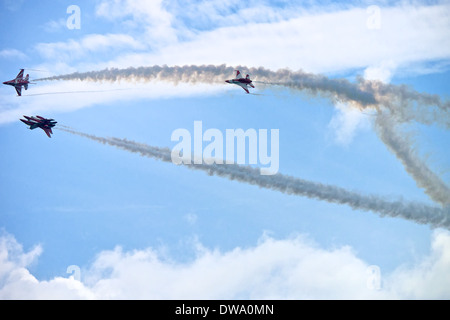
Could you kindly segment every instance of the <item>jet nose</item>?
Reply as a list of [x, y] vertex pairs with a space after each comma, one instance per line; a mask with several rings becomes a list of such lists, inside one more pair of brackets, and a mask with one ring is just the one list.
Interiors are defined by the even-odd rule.
[[228, 80], [224, 81], [227, 83], [230, 83], [230, 81]]

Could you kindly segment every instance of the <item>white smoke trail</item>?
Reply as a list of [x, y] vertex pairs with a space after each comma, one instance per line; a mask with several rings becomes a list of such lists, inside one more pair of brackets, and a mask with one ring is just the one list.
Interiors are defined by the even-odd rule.
[[372, 81], [360, 80], [360, 85], [361, 89], [372, 94], [377, 101], [377, 105], [388, 109], [391, 118], [398, 122], [406, 122], [417, 121], [423, 124], [429, 125], [434, 123], [448, 129], [450, 128], [450, 101], [442, 101], [438, 95], [433, 95], [425, 93], [420, 93], [404, 85], [385, 84], [378, 81]]
[[[375, 195], [365, 195], [339, 187], [309, 181], [280, 174], [270, 175], [261, 175], [259, 169], [238, 165], [219, 165], [214, 163], [210, 165], [206, 164], [184, 164], [187, 168], [205, 171], [210, 175], [214, 175], [230, 179], [289, 194], [309, 197], [329, 202], [348, 205], [354, 209], [365, 210], [376, 212], [382, 216], [399, 217], [422, 224], [428, 224], [432, 227], [442, 227], [450, 229], [450, 207], [443, 208], [432, 207], [425, 204], [400, 201], [389, 201]], [[99, 137], [65, 128], [58, 129], [102, 143], [144, 156], [172, 163], [171, 156], [171, 150], [167, 148], [160, 148], [138, 143], [124, 139]]]
[[425, 164], [418, 156], [412, 146], [409, 136], [403, 133], [398, 132], [396, 124], [391, 115], [380, 113], [376, 116], [375, 127], [380, 138], [402, 163], [405, 169], [413, 178], [416, 182], [418, 186], [424, 189], [431, 199], [443, 205], [443, 206], [450, 205], [450, 188], [433, 172]]
[[141, 80], [150, 81], [154, 80], [167, 81], [175, 83], [183, 82], [190, 83], [222, 83], [231, 77], [236, 69], [245, 70], [249, 73], [256, 82], [281, 85], [290, 88], [300, 90], [305, 90], [315, 94], [320, 93], [336, 99], [344, 101], [353, 100], [364, 106], [375, 104], [377, 103], [372, 94], [359, 89], [359, 85], [352, 83], [345, 79], [331, 79], [325, 76], [306, 73], [300, 71], [294, 72], [287, 70], [279, 70], [275, 72], [261, 67], [257, 68], [247, 68], [243, 66], [232, 67], [224, 65], [216, 66], [212, 65], [196, 66], [193, 65], [189, 66], [157, 66], [120, 69], [113, 68], [104, 70], [69, 74], [38, 79], [35, 81], [66, 80], [95, 81], [130, 81]]
[[[58, 80], [105, 81], [132, 81], [141, 80], [150, 81], [154, 80], [161, 81], [196, 83], [222, 83], [233, 74], [235, 69], [246, 70], [251, 74], [255, 82], [270, 85], [280, 85], [295, 90], [304, 90], [310, 93], [323, 95], [335, 102], [344, 102], [361, 110], [369, 108], [378, 110], [378, 115], [388, 109], [390, 118], [378, 117], [375, 124], [381, 139], [403, 164], [407, 172], [415, 179], [418, 186], [424, 188], [426, 193], [435, 201], [445, 205], [450, 202], [449, 187], [435, 174], [431, 171], [412, 149], [410, 140], [397, 138], [392, 123], [417, 121], [424, 124], [430, 124], [434, 123], [450, 129], [450, 102], [441, 101], [440, 96], [420, 93], [401, 85], [384, 84], [376, 81], [369, 81], [359, 78], [355, 84], [345, 79], [331, 79], [326, 76], [282, 69], [277, 71], [272, 71], [261, 67], [257, 68], [247, 68], [242, 66], [232, 67], [222, 65], [190, 66], [159, 66], [119, 69], [115, 68], [81, 73], [75, 73], [39, 79], [39, 81]], [[391, 130], [392, 135], [388, 134], [386, 130]]]
[[244, 66], [233, 67], [224, 65], [205, 65], [199, 66], [191, 65], [189, 66], [155, 66], [119, 69], [113, 68], [97, 71], [81, 72], [38, 79], [34, 81], [67, 80], [94, 81], [135, 81], [139, 80], [150, 81], [169, 81], [176, 84], [180, 82], [193, 83], [222, 83], [231, 77], [236, 69], [248, 72], [256, 83], [260, 83], [268, 85], [278, 85], [297, 90], [303, 90], [313, 94], [321, 94], [333, 100], [348, 103], [360, 108], [372, 108], [379, 109], [382, 105], [389, 108], [397, 121], [406, 122], [413, 120], [426, 124], [434, 122], [450, 128], [450, 102], [444, 102], [436, 95], [431, 95], [424, 93], [420, 93], [403, 85], [384, 84], [377, 81], [370, 81], [359, 78], [355, 84], [345, 79], [334, 79], [321, 75], [283, 69], [272, 71], [262, 67], [256, 68], [248, 68]]

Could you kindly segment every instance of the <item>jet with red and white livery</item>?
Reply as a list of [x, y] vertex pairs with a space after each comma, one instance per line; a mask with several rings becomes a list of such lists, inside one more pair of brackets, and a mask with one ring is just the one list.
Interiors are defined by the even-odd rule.
[[3, 84], [8, 85], [14, 86], [15, 89], [19, 97], [21, 95], [22, 85], [27, 91], [28, 87], [28, 84], [30, 84], [29, 79], [29, 74], [28, 74], [24, 77], [23, 78], [24, 70], [25, 69], [20, 69], [20, 71], [16, 78], [12, 80], [3, 82]]
[[49, 138], [51, 138], [51, 134], [53, 133], [51, 128], [55, 126], [57, 122], [53, 119], [47, 119], [43, 117], [37, 115], [36, 117], [31, 116], [31, 117], [23, 115], [25, 119], [21, 119], [19, 120], [31, 127], [28, 128], [32, 130], [36, 128], [41, 128], [46, 133]]
[[235, 84], [240, 86], [247, 92], [245, 93], [250, 93], [248, 89], [248, 86], [255, 88], [249, 75], [247, 74], [245, 78], [242, 76], [239, 70], [235, 70], [236, 72], [236, 78], [229, 80], [224, 81], [231, 84]]

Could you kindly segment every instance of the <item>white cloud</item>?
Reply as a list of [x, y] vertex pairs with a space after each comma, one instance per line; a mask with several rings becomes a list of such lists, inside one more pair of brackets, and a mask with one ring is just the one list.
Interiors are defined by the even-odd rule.
[[396, 67], [395, 63], [391, 60], [386, 60], [382, 61], [377, 65], [371, 66], [365, 69], [363, 77], [367, 80], [377, 80], [385, 83], [389, 83], [392, 76], [396, 68]]
[[73, 39], [64, 42], [44, 43], [40, 43], [35, 46], [35, 48], [42, 57], [53, 60], [66, 62], [71, 60], [83, 58], [90, 54], [106, 53], [110, 50], [140, 50], [146, 48], [143, 44], [137, 41], [130, 36], [125, 34], [108, 34], [104, 35], [98, 34], [90, 34], [78, 41]]
[[[312, 72], [338, 72], [356, 68], [381, 67], [390, 72], [394, 71], [393, 66], [407, 66], [429, 60], [449, 59], [450, 55], [449, 19], [450, 5], [418, 6], [405, 4], [394, 7], [382, 7], [380, 11], [382, 19], [380, 29], [371, 29], [367, 27], [368, 14], [365, 8], [354, 8], [331, 11], [315, 7], [308, 11], [304, 9], [295, 15], [290, 12], [272, 9], [277, 18], [264, 23], [243, 19], [244, 23], [195, 32], [188, 41], [170, 42], [153, 53], [128, 53], [114, 60], [113, 64], [128, 67], [131, 60], [137, 65], [162, 64], [174, 65], [193, 64], [219, 64], [226, 63], [230, 65], [262, 66], [273, 69], [285, 68], [302, 69]], [[244, 18], [249, 9], [236, 12]], [[265, 15], [269, 16], [267, 12], [268, 8], [264, 7]], [[251, 9], [256, 12], [259, 6]]]
[[[67, 63], [82, 58], [77, 67], [83, 71], [89, 66], [96, 69], [112, 66], [123, 67], [161, 64], [174, 65], [197, 64], [218, 64], [260, 66], [272, 69], [287, 68], [322, 73], [364, 69], [366, 78], [375, 78], [387, 81], [398, 71], [411, 70], [427, 61], [445, 60], [450, 58], [450, 19], [450, 4], [423, 6], [405, 3], [390, 7], [380, 7], [380, 29], [371, 29], [367, 25], [370, 14], [365, 7], [326, 7], [314, 6], [308, 9], [292, 5], [284, 8], [271, 8], [260, 3], [244, 6], [234, 3], [228, 6], [215, 1], [198, 9], [193, 4], [183, 11], [181, 5], [169, 5], [159, 1], [146, 1], [116, 0], [100, 2], [96, 10], [97, 16], [123, 24], [123, 34], [89, 35], [79, 40], [74, 39], [63, 42], [37, 44], [36, 49], [44, 58]], [[195, 19], [199, 19], [207, 28], [196, 28]], [[98, 53], [106, 53], [101, 62], [98, 58]], [[418, 69], [424, 71], [423, 66]]]
[[184, 216], [184, 218], [188, 223], [190, 225], [195, 225], [197, 221], [198, 217], [195, 213], [190, 213], [192, 212], [188, 213]]
[[174, 17], [163, 6], [162, 0], [151, 1], [141, 0], [115, 0], [113, 1], [102, 1], [97, 7], [96, 12], [97, 16], [105, 18], [109, 20], [121, 20], [124, 25], [132, 29], [144, 29], [144, 33], [140, 35], [140, 40], [152, 47], [158, 46], [176, 41], [177, 38], [175, 30], [172, 25]]
[[355, 135], [358, 131], [363, 130], [369, 128], [369, 119], [370, 115], [363, 113], [359, 108], [352, 107], [348, 104], [344, 103], [336, 103], [335, 106], [337, 112], [335, 113], [328, 126], [332, 132], [334, 141], [339, 144], [344, 146], [349, 145], [352, 141]]
[[0, 257], [2, 264], [1, 274], [0, 299], [43, 299], [47, 298], [118, 299], [290, 299], [450, 299], [450, 232], [438, 230], [434, 232], [430, 254], [413, 266], [399, 268], [387, 276], [381, 272], [381, 282], [378, 290], [369, 284], [373, 281], [369, 265], [359, 258], [351, 248], [346, 246], [333, 249], [323, 249], [301, 235], [280, 241], [265, 235], [256, 246], [248, 248], [236, 248], [227, 252], [205, 248], [199, 243], [195, 244], [197, 254], [193, 261], [180, 263], [163, 256], [155, 249], [125, 251], [119, 247], [99, 253], [92, 264], [81, 272], [81, 282], [70, 278], [57, 277], [48, 281], [38, 281], [26, 268], [31, 261], [30, 257], [37, 259], [37, 252], [25, 253], [11, 236], [1, 238]]
[[270, 6], [270, 1], [258, 1], [250, 0], [246, 1], [234, 0], [225, 1], [215, 0], [202, 0], [188, 6], [184, 1], [171, 1], [168, 8], [173, 15], [177, 17], [177, 24], [195, 30], [206, 30], [220, 27], [244, 25], [248, 23], [265, 23], [282, 21], [290, 18], [297, 17], [302, 9], [298, 3], [288, 3], [286, 2], [279, 7], [275, 6]]
[[9, 59], [14, 59], [25, 60], [27, 57], [28, 56], [21, 51], [14, 49], [4, 49], [0, 51], [0, 58]]
[[61, 18], [57, 20], [51, 20], [44, 24], [42, 27], [44, 31], [51, 33], [57, 32], [63, 30], [67, 28], [67, 22], [65, 19]]
[[9, 11], [16, 11], [20, 9], [25, 1], [26, 0], [3, 0], [2, 3]]
[[0, 237], [0, 299], [25, 299], [29, 298], [33, 299], [85, 299], [93, 297], [92, 293], [84, 287], [84, 285], [72, 278], [65, 278], [57, 277], [49, 281], [39, 281], [30, 273], [27, 267], [36, 262], [39, 256], [42, 252], [42, 247], [38, 245], [28, 252], [24, 252], [22, 247], [15, 239], [12, 235], [3, 233]]
[[445, 231], [438, 231], [433, 234], [431, 249], [431, 254], [424, 259], [418, 262], [416, 266], [402, 267], [398, 268], [389, 278], [387, 282], [388, 288], [386, 289], [396, 292], [396, 294], [407, 299], [450, 299], [450, 241], [449, 233]]

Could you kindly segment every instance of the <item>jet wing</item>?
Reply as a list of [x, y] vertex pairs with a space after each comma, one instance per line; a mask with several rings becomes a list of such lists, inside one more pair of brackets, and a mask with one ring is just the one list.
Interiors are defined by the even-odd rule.
[[29, 117], [28, 116], [24, 116], [27, 120], [35, 124], [37, 124], [41, 122], [41, 120], [34, 117], [33, 116]]
[[35, 123], [32, 122], [27, 120], [21, 119], [19, 120], [21, 121], [27, 125], [31, 125]]
[[247, 88], [247, 84], [243, 83], [235, 83], [238, 85], [242, 87], [246, 92], [247, 93], [249, 93], [249, 90]]
[[21, 86], [15, 86], [15, 89], [19, 97], [20, 95], [21, 97]]
[[21, 121], [27, 125], [31, 127], [28, 128], [32, 130], [34, 129], [40, 126], [39, 125], [39, 124], [35, 122], [28, 120], [20, 119], [20, 121]]
[[238, 79], [242, 78], [242, 76], [239, 70], [235, 70], [236, 72], [236, 79]]
[[24, 70], [25, 69], [20, 69], [20, 71], [17, 76], [16, 79], [19, 79], [23, 78]]

